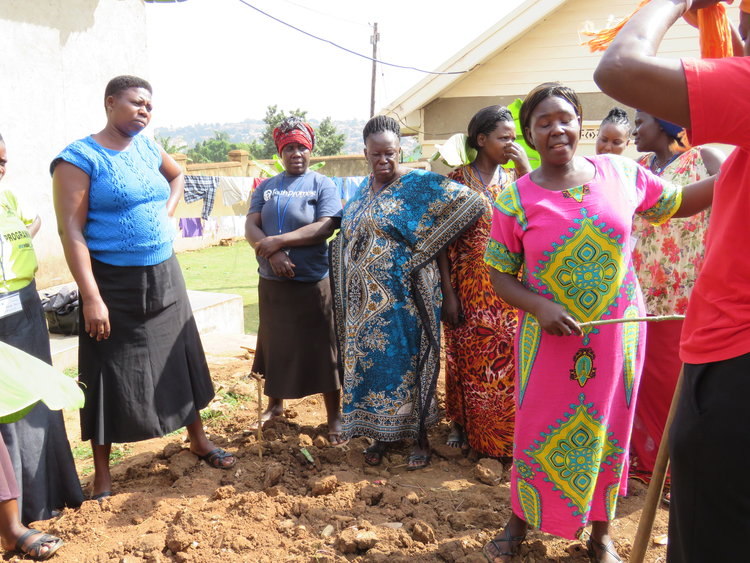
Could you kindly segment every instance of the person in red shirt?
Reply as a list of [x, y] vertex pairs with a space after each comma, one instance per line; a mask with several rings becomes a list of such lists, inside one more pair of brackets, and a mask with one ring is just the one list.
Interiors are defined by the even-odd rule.
[[[737, 146], [723, 165], [715, 186], [712, 214], [708, 231], [704, 265], [691, 296], [682, 333], [680, 356], [684, 364], [684, 382], [670, 436], [671, 475], [672, 479], [668, 557], [669, 562], [743, 561], [741, 541], [750, 534], [750, 480], [746, 479], [750, 461], [750, 433], [747, 429], [746, 401], [750, 391], [750, 258], [744, 246], [750, 237], [750, 57], [699, 60], [662, 58], [654, 55], [668, 28], [686, 12], [717, 4], [718, 0], [651, 0], [625, 25], [601, 60], [593, 78], [602, 90], [616, 100], [685, 127], [692, 145], [716, 142]], [[742, 5], [740, 28], [746, 55], [750, 53], [750, 16]]]

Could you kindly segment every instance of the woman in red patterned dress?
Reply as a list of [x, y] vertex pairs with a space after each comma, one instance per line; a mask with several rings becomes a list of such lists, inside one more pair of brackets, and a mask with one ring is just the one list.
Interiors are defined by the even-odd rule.
[[[445, 326], [446, 362], [446, 415], [453, 425], [447, 443], [468, 452], [469, 448], [494, 457], [509, 457], [512, 453], [513, 440], [515, 364], [513, 354], [513, 346], [517, 317], [515, 309], [498, 298], [489, 280], [489, 269], [483, 260], [491, 227], [492, 203], [505, 187], [531, 170], [523, 147], [515, 143], [516, 131], [513, 117], [507, 108], [497, 105], [481, 109], [471, 120], [468, 127], [468, 144], [478, 152], [476, 159], [470, 164], [458, 168], [449, 175], [451, 179], [466, 185], [484, 197], [486, 213], [457, 240], [448, 247], [447, 258], [440, 261], [442, 269], [449, 270], [450, 276], [443, 275], [443, 280], [450, 279], [450, 285], [443, 283], [443, 319]], [[516, 168], [506, 169], [500, 167], [512, 160]]]

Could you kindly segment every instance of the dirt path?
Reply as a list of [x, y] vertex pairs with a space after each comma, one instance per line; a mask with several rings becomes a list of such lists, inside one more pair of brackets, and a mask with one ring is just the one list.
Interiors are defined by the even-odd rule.
[[[247, 430], [256, 418], [255, 383], [247, 377], [249, 363], [241, 357], [209, 357], [214, 380], [220, 390], [205, 422], [212, 440], [239, 456], [237, 465], [230, 471], [211, 469], [188, 452], [183, 432], [129, 446], [114, 469], [114, 497], [101, 503], [87, 501], [79, 510], [65, 510], [59, 518], [40, 524], [41, 528], [64, 537], [66, 544], [54, 561], [83, 563], [194, 562], [386, 562], [482, 562], [481, 548], [503, 525], [510, 514], [507, 469], [494, 460], [472, 460], [443, 445], [449, 429], [446, 422], [432, 429], [433, 459], [429, 469], [412, 473], [405, 470], [409, 444], [401, 444], [392, 450], [378, 469], [363, 464], [361, 452], [367, 442], [357, 438], [342, 448], [331, 448], [325, 439], [324, 408], [319, 396], [288, 403], [287, 418], [274, 420], [265, 427], [260, 460], [255, 435]], [[588, 562], [580, 542], [561, 540], [533, 530], [515, 562]], [[613, 532], [621, 556], [629, 555], [646, 489], [632, 480], [630, 496], [620, 501]], [[90, 471], [91, 460], [84, 455], [85, 447], [73, 440], [81, 473]], [[665, 547], [652, 545], [647, 562], [665, 561]], [[667, 512], [660, 508], [654, 534], [666, 534]], [[78, 436], [77, 417], [70, 417], [70, 437]], [[315, 461], [311, 464], [299, 450], [304, 447]], [[5, 560], [21, 561], [6, 555]]]

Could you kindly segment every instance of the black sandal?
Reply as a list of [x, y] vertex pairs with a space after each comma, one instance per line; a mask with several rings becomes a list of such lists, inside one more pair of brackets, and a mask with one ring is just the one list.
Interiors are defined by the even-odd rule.
[[[28, 529], [25, 533], [20, 536], [15, 545], [15, 551], [20, 553], [34, 560], [41, 561], [46, 560], [53, 556], [58, 549], [62, 546], [64, 542], [61, 538], [47, 534], [35, 529]], [[42, 534], [37, 540], [28, 545], [24, 545], [25, 541], [34, 534]], [[40, 550], [47, 544], [48, 549], [45, 553]]]
[[[593, 537], [589, 537], [586, 546], [588, 555], [591, 563], [599, 563], [600, 559], [597, 558], [595, 546], [602, 552], [602, 555], [609, 555], [615, 558], [617, 562], [622, 562], [622, 561], [615, 549], [613, 540], [611, 540], [605, 545], [598, 541], [593, 539]], [[609, 549], [611, 545], [612, 550]]]
[[[228, 470], [232, 468], [236, 463], [236, 457], [232, 454], [221, 448], [216, 448], [203, 455], [194, 454], [200, 459], [204, 461], [211, 467], [219, 469]], [[233, 458], [234, 461], [230, 465], [225, 465], [221, 462], [228, 458]]]
[[429, 464], [431, 459], [431, 454], [417, 454], [413, 453], [407, 457], [407, 471], [414, 471], [426, 468]]
[[[483, 547], [482, 552], [485, 557], [490, 563], [494, 563], [498, 557], [511, 556], [511, 557], [517, 555], [519, 546], [527, 538], [525, 533], [521, 536], [511, 536], [510, 528], [506, 526], [501, 535], [498, 536], [491, 540]], [[504, 544], [502, 543], [510, 545], [510, 550], [506, 551], [498, 544]], [[491, 554], [489, 549], [490, 547], [497, 552], [493, 555]]]
[[460, 448], [463, 455], [467, 455], [470, 450], [470, 446], [465, 431], [457, 425], [454, 425], [449, 433], [446, 441], [446, 445], [452, 448]]
[[384, 455], [387, 449], [387, 443], [378, 441], [376, 441], [363, 451], [364, 459], [365, 463], [371, 466], [377, 466], [381, 464]]

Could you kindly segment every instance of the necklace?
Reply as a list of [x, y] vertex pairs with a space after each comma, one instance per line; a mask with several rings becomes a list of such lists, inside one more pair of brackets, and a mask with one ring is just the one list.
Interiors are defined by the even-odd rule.
[[[482, 173], [474, 163], [470, 163], [472, 168], [477, 175], [480, 181], [483, 193], [490, 201], [494, 201], [495, 198], [487, 186], [488, 185], [484, 180]], [[494, 172], [490, 180], [491, 181], [494, 177]], [[499, 167], [496, 166], [495, 173]], [[505, 174], [504, 173], [501, 168], [501, 174]]]
[[675, 159], [679, 157], [681, 153], [676, 153], [671, 156], [663, 165], [657, 166], [656, 163], [656, 155], [654, 152], [649, 166], [651, 170], [655, 175], [660, 176], [663, 172]]

